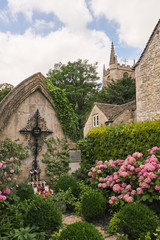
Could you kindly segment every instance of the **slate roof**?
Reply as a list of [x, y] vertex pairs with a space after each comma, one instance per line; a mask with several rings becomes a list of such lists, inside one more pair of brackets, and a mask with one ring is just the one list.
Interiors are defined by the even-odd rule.
[[134, 111], [136, 108], [136, 101], [134, 101], [136, 100], [132, 101], [128, 103], [120, 105], [108, 104], [101, 103], [95, 102], [94, 105], [98, 105], [97, 106], [104, 114], [107, 118], [113, 121], [126, 110]]
[[154, 35], [160, 23], [160, 18], [154, 29], [145, 47], [139, 59], [134, 66], [134, 69], [138, 66], [146, 50], [152, 39], [152, 38]]

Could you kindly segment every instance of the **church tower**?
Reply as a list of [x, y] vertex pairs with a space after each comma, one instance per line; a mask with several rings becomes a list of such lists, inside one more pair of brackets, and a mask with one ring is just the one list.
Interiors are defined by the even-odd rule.
[[110, 83], [112, 79], [115, 80], [121, 79], [127, 77], [125, 78], [130, 77], [134, 78], [135, 77], [134, 70], [129, 65], [123, 64], [119, 64], [117, 58], [116, 53], [115, 55], [114, 45], [112, 41], [110, 57], [109, 67], [106, 71], [105, 66], [104, 64], [103, 69], [103, 86], [106, 86], [109, 81]]

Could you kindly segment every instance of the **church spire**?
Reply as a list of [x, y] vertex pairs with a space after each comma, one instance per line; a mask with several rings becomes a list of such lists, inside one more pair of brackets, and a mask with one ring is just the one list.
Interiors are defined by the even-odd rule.
[[116, 55], [115, 54], [113, 42], [112, 43], [110, 56], [110, 60], [109, 65], [117, 63], [116, 62]]

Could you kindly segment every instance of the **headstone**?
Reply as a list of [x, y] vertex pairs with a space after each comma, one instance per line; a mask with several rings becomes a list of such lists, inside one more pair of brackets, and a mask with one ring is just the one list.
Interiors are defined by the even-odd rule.
[[70, 150], [69, 152], [70, 162], [70, 166], [71, 170], [70, 171], [71, 173], [74, 172], [79, 168], [80, 168], [81, 156], [81, 151], [79, 150]]

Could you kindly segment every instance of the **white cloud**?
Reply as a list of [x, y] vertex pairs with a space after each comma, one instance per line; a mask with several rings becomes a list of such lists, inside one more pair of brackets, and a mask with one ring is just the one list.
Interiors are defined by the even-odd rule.
[[60, 30], [53, 32], [46, 36], [35, 35], [32, 30], [27, 30], [24, 35], [12, 35], [10, 32], [6, 33], [0, 33], [0, 47], [1, 45], [0, 53], [1, 57], [0, 64], [1, 73], [0, 71], [0, 83], [6, 82], [11, 84], [16, 85], [24, 79], [37, 72], [42, 72], [45, 76], [49, 69], [54, 67], [54, 64], [59, 62], [66, 63], [69, 61], [75, 61], [79, 58], [84, 59], [89, 59], [89, 62], [92, 63], [99, 62], [99, 67], [98, 69], [99, 75], [102, 75], [103, 67], [104, 62], [108, 63], [109, 51], [107, 54], [107, 49], [110, 49], [110, 41], [104, 33], [102, 32], [87, 30], [82, 34], [74, 33], [68, 28], [65, 27]]
[[160, 1], [158, 0], [134, 0], [130, 1], [126, 0], [90, 0], [90, 6], [93, 12], [96, 17], [105, 16], [108, 20], [117, 22], [119, 25], [118, 31], [119, 37], [120, 42], [124, 42], [133, 47], [138, 47], [143, 49], [154, 27], [158, 21], [159, 17]]
[[8, 0], [8, 7], [10, 10], [13, 16], [14, 16], [18, 13], [23, 13], [29, 21], [32, 21], [33, 12], [36, 11], [42, 12], [48, 14], [52, 13], [56, 15], [60, 20], [62, 22], [68, 27], [69, 27], [74, 30], [83, 29], [86, 25], [86, 24], [92, 20], [91, 14], [87, 8], [85, 1], [86, 0], [44, 0]]

